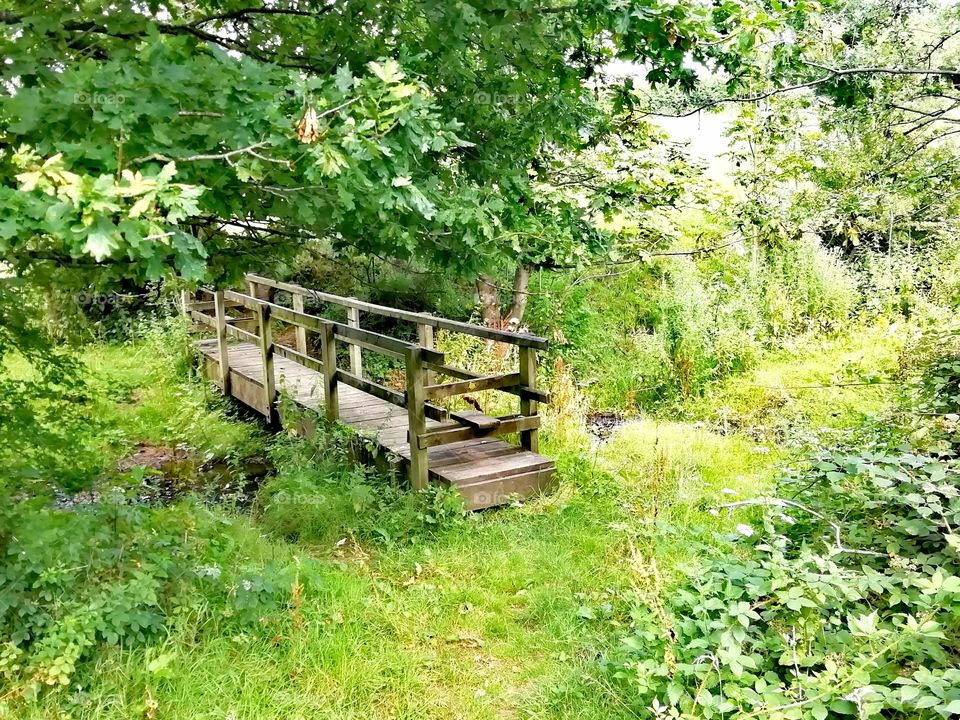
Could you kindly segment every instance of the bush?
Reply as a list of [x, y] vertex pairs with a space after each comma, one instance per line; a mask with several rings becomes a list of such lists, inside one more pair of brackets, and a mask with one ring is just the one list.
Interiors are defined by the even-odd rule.
[[955, 321], [945, 326], [937, 326], [924, 332], [904, 350], [901, 359], [901, 376], [907, 383], [907, 405], [924, 416], [939, 416], [956, 425], [960, 412], [960, 326]]
[[840, 258], [839, 253], [823, 247], [816, 235], [804, 234], [798, 239], [786, 242], [777, 247], [768, 249], [763, 280], [766, 300], [766, 313], [770, 333], [776, 337], [811, 330], [833, 331], [841, 327], [853, 311], [859, 299], [856, 277]]
[[284, 609], [295, 575], [295, 565], [263, 563], [253, 560], [250, 543], [233, 541], [229, 520], [189, 503], [163, 509], [140, 506], [119, 488], [90, 504], [61, 510], [38, 501], [18, 503], [7, 491], [0, 493], [0, 547], [4, 548], [0, 574], [4, 591], [0, 595], [0, 683], [6, 697], [34, 697], [44, 688], [70, 685], [80, 666], [105, 645], [131, 646], [161, 640], [173, 622], [184, 616], [217, 620], [230, 626], [257, 627], [269, 616]]
[[286, 539], [331, 545], [348, 535], [390, 544], [419, 542], [458, 525], [466, 515], [462, 496], [454, 490], [432, 484], [422, 493], [411, 493], [405, 479], [384, 476], [367, 467], [356, 465], [350, 459], [348, 445], [361, 440], [341, 429], [320, 428], [307, 438], [293, 438], [273, 448], [272, 457], [278, 469], [278, 475], [266, 483], [259, 493], [256, 511], [260, 526]]
[[609, 669], [632, 705], [646, 708], [657, 717], [741, 717], [814, 719], [860, 717], [938, 718], [960, 713], [960, 540], [954, 530], [960, 522], [960, 464], [953, 456], [927, 455], [908, 449], [877, 448], [825, 454], [782, 483], [778, 498], [768, 499], [754, 524], [739, 524], [734, 554], [703, 548], [709, 557], [679, 589], [655, 598], [638, 591], [627, 595], [633, 628]]
[[680, 399], [700, 396], [709, 384], [751, 369], [765, 350], [785, 337], [812, 331], [837, 331], [856, 309], [859, 298], [857, 277], [834, 252], [823, 248], [815, 236], [806, 235], [767, 249], [746, 243], [743, 248], [697, 255], [653, 259], [628, 270], [590, 280], [554, 274], [538, 282], [538, 294], [531, 296], [528, 318], [532, 329], [554, 340], [557, 354], [561, 355], [583, 385], [593, 409], [633, 415], [638, 409], [651, 410]]

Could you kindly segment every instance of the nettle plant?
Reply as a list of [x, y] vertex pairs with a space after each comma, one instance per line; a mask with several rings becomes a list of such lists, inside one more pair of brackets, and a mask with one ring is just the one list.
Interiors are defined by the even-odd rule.
[[752, 525], [742, 524], [733, 554], [716, 553], [667, 599], [666, 612], [654, 612], [638, 593], [629, 596], [633, 629], [611, 669], [632, 703], [659, 718], [869, 718], [946, 718], [960, 713], [960, 534], [960, 464], [955, 457], [878, 447], [860, 451], [826, 453], [781, 483], [779, 497], [735, 504], [762, 506]]

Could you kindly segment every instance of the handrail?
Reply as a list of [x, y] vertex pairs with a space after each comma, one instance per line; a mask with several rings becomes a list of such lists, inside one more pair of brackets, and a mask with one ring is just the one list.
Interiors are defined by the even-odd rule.
[[548, 348], [549, 342], [544, 338], [527, 333], [514, 333], [452, 320], [425, 313], [402, 310], [310, 289], [300, 285], [278, 281], [254, 274], [249, 274], [245, 277], [249, 282], [279, 290], [302, 295], [318, 301], [325, 302], [431, 327], [472, 335], [490, 340], [543, 350]]
[[[383, 354], [401, 358], [407, 350], [415, 346], [411, 343], [378, 333], [353, 327], [305, 313], [293, 310], [277, 304], [233, 291], [224, 291], [224, 298], [249, 309], [268, 308], [272, 317], [312, 331], [322, 333], [325, 327], [332, 327], [338, 339]], [[444, 354], [434, 350], [423, 349], [424, 358], [441, 365], [444, 361]]]

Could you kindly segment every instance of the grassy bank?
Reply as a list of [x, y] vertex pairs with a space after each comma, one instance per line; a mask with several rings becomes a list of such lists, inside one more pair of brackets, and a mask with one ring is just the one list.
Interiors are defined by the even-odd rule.
[[[267, 435], [188, 375], [174, 335], [159, 330], [147, 340], [123, 346], [98, 345], [84, 354], [96, 377], [90, 415], [97, 418], [97, 431], [77, 444], [100, 461], [85, 487], [103, 494], [143, 483], [144, 475], [116, 470], [118, 460], [144, 446], [182, 449], [194, 458], [242, 458], [267, 453], [274, 468], [248, 512], [200, 502], [202, 487], [171, 504], [140, 508], [112, 529], [95, 506], [78, 505], [64, 511], [34, 506], [43, 528], [72, 529], [85, 523], [108, 559], [101, 570], [82, 568], [81, 558], [32, 547], [61, 578], [44, 607], [60, 625], [78, 614], [70, 599], [81, 594], [95, 604], [103, 586], [127, 610], [145, 602], [156, 620], [108, 642], [96, 631], [61, 679], [39, 671], [76, 650], [67, 640], [50, 641], [48, 655], [0, 660], [6, 683], [0, 709], [5, 717], [192, 718], [328, 717], [333, 718], [609, 718], [634, 716], [602, 669], [604, 659], [632, 622], [623, 597], [642, 590], [655, 605], [699, 558], [703, 543], [722, 548], [735, 533], [736, 517], [710, 512], [718, 502], [763, 494], [791, 452], [777, 432], [756, 433], [781, 416], [755, 411], [750, 426], [717, 423], [716, 412], [731, 403], [731, 390], [721, 385], [698, 406], [688, 405], [689, 420], [639, 419], [591, 449], [556, 429], [544, 442], [558, 457], [560, 483], [556, 493], [524, 505], [462, 517], [443, 494], [417, 498], [365, 470], [350, 467], [338, 452], [335, 433], [307, 441]], [[877, 337], [866, 333], [847, 342], [801, 346], [755, 371], [758, 381], [799, 383], [817, 379], [841, 357], [859, 357], [857, 372], [885, 370], [896, 342], [874, 353]], [[160, 572], [147, 599], [131, 594], [138, 563], [167, 552], [183, 576], [175, 582]], [[837, 418], [818, 395], [796, 394], [792, 426]], [[885, 386], [878, 384], [849, 397], [850, 413], [883, 405]], [[147, 480], [170, 470], [162, 467], [147, 472]], [[755, 396], [749, 394], [738, 406], [745, 412]]]

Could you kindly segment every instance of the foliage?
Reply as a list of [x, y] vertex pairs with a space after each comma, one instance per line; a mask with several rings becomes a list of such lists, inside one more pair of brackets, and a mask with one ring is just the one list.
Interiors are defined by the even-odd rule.
[[[754, 39], [774, 33], [786, 21], [802, 23], [809, 9], [802, 1], [772, 12], [731, 0], [712, 10], [694, 3], [600, 2], [543, 8], [529, 1], [504, 7], [401, 0], [387, 4], [360, 1], [335, 7], [322, 3], [254, 9], [240, 3], [178, 3], [162, 9], [121, 4], [105, 12], [99, 4], [53, 2], [38, 8], [13, 6], [2, 14], [4, 64], [0, 115], [4, 120], [4, 147], [26, 149], [0, 158], [4, 204], [16, 210], [2, 225], [3, 250], [20, 270], [59, 259], [82, 260], [89, 272], [154, 277], [169, 263], [187, 278], [221, 277], [251, 265], [250, 252], [270, 248], [273, 263], [289, 257], [305, 238], [322, 238], [337, 246], [404, 259], [418, 257], [443, 266], [476, 269], [505, 257], [550, 256], [598, 237], [590, 213], [568, 197], [538, 190], [538, 170], [561, 152], [576, 153], [616, 135], [605, 93], [594, 92], [610, 85], [599, 69], [615, 57], [649, 64], [648, 80], [690, 89], [697, 84], [688, 59], [749, 73], [751, 46], [715, 43], [740, 26]], [[48, 215], [33, 178], [44, 178], [71, 196]], [[608, 183], [580, 184], [583, 192], [605, 196]], [[623, 194], [623, 181], [615, 181], [610, 192]], [[556, 236], [555, 249], [541, 247]]]
[[960, 437], [956, 434], [960, 428], [960, 329], [952, 318], [941, 325], [937, 324], [922, 331], [904, 350], [901, 359], [899, 376], [904, 385], [902, 393], [902, 404], [908, 418], [904, 425], [914, 428], [917, 435], [922, 436], [929, 432], [956, 446], [960, 445]]
[[[259, 523], [266, 529], [287, 540], [331, 546], [349, 536], [365, 541], [376, 541], [388, 544], [405, 544], [422, 542], [437, 534], [459, 526], [465, 515], [462, 497], [452, 489], [433, 486], [423, 493], [411, 493], [403, 480], [397, 477], [386, 478], [371, 469], [356, 465], [349, 457], [349, 447], [362, 447], [362, 440], [336, 428], [318, 428], [306, 438], [296, 438], [274, 446], [271, 452], [279, 474], [266, 483], [260, 492], [256, 509]], [[292, 428], [297, 421], [295, 410], [287, 409], [284, 420]]]
[[[556, 350], [572, 367], [578, 380], [587, 384], [586, 395], [594, 410], [616, 410], [627, 414], [664, 407], [676, 400], [700, 396], [708, 385], [748, 372], [763, 356], [785, 340], [809, 332], [838, 332], [844, 328], [859, 305], [858, 276], [811, 236], [785, 242], [777, 248], [765, 248], [752, 242], [726, 241], [730, 247], [698, 255], [695, 249], [681, 249], [695, 242], [688, 227], [674, 252], [690, 256], [653, 258], [609, 275], [541, 278], [530, 301], [528, 322], [533, 330], [553, 339]], [[719, 235], [716, 221], [710, 220], [701, 232]], [[699, 243], [724, 245], [719, 239], [700, 239]]]
[[824, 453], [780, 485], [779, 498], [741, 503], [767, 506], [755, 523], [739, 525], [739, 552], [716, 554], [689, 576], [686, 585], [663, 600], [666, 613], [651, 612], [642, 594], [631, 595], [634, 633], [624, 638], [623, 655], [612, 671], [634, 703], [647, 707], [658, 717], [750, 717], [788, 718], [867, 717], [891, 712], [900, 717], [946, 717], [960, 709], [955, 658], [959, 591], [955, 528], [960, 515], [959, 470], [954, 457], [878, 445]]
[[158, 640], [181, 617], [198, 614], [205, 618], [220, 618], [227, 626], [255, 628], [267, 616], [285, 608], [295, 568], [264, 566], [243, 560], [243, 547], [234, 547], [226, 533], [229, 523], [190, 504], [174, 509], [152, 509], [132, 503], [120, 486], [94, 504], [59, 510], [39, 503], [16, 503], [5, 486], [0, 531], [4, 553], [2, 568], [4, 592], [0, 598], [0, 626], [5, 641], [0, 657], [0, 676], [7, 693], [34, 697], [44, 686], [68, 686], [80, 665], [105, 645], [130, 646]]
[[891, 253], [952, 242], [956, 234], [960, 178], [957, 173], [954, 113], [960, 101], [953, 93], [953, 72], [960, 49], [957, 40], [960, 18], [953, 4], [922, 3], [906, 6], [884, 0], [834, 3], [824, 7], [822, 15], [795, 35], [792, 48], [776, 48], [770, 59], [782, 52], [799, 51], [805, 56], [798, 91], [787, 96], [769, 95], [756, 105], [745, 105], [731, 129], [735, 162], [746, 194], [737, 211], [742, 223], [775, 246], [782, 240], [813, 232], [826, 245], [860, 258], [872, 251]]
[[90, 400], [85, 374], [74, 356], [50, 347], [44, 326], [37, 320], [38, 311], [36, 296], [24, 282], [11, 278], [1, 278], [0, 283], [0, 462], [7, 477], [42, 479], [50, 473], [68, 484], [89, 470], [91, 458], [75, 451], [78, 437], [88, 438], [97, 423], [87, 412]]

